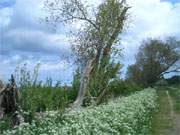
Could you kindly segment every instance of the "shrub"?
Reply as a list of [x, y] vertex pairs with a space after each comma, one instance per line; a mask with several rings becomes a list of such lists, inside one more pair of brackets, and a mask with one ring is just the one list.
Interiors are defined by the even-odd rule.
[[6, 116], [2, 119], [0, 119], [0, 134], [2, 134], [4, 130], [8, 130], [11, 129], [11, 116], [9, 115], [4, 115]]
[[151, 114], [156, 107], [156, 97], [157, 97], [155, 89], [147, 89], [136, 93], [130, 96], [126, 97], [119, 98], [106, 104], [94, 107], [92, 106], [82, 109], [72, 110], [68, 112], [61, 115], [57, 112], [47, 112], [44, 118], [34, 121], [31, 125], [27, 124], [23, 124], [13, 130], [4, 132], [4, 135], [9, 135], [13, 134], [22, 135], [28, 135], [49, 134], [53, 135], [60, 134], [71, 135], [69, 134], [78, 135], [87, 135], [91, 134], [104, 135], [118, 134], [129, 135], [137, 135], [139, 134], [144, 135], [148, 135], [148, 130], [149, 122], [151, 118]]
[[[34, 114], [37, 112], [42, 112], [50, 110], [58, 110], [63, 111], [68, 104], [74, 101], [77, 94], [78, 81], [73, 84], [73, 87], [64, 86], [63, 87], [59, 81], [54, 85], [52, 80], [51, 78], [47, 78], [45, 83], [42, 83], [42, 81], [38, 81], [38, 77], [39, 73], [38, 72], [40, 67], [40, 63], [35, 66], [33, 71], [28, 70], [28, 66], [25, 62], [25, 64], [19, 67], [17, 67], [15, 71], [16, 81], [18, 85], [19, 89], [19, 104], [22, 110], [26, 112], [24, 115], [25, 116], [25, 120], [29, 122], [34, 118]], [[78, 76], [76, 77], [74, 78], [78, 78]]]
[[154, 84], [157, 86], [167, 86], [168, 84], [168, 82], [166, 80], [162, 79], [158, 81]]
[[29, 122], [34, 118], [34, 114], [37, 112], [41, 112], [53, 110], [57, 110], [62, 111], [71, 103], [75, 100], [77, 91], [69, 87], [45, 87], [42, 86], [38, 87], [25, 87], [19, 91], [20, 95], [19, 105], [20, 105], [23, 111], [28, 112], [29, 115], [26, 115], [27, 121]]
[[117, 79], [113, 81], [112, 81], [109, 87], [110, 91], [111, 94], [116, 97], [122, 95], [127, 95], [137, 91], [141, 90], [142, 88], [135, 84], [136, 83], [121, 80]]
[[166, 79], [168, 83], [168, 84], [172, 85], [176, 84], [180, 84], [180, 76], [174, 76], [168, 79]]

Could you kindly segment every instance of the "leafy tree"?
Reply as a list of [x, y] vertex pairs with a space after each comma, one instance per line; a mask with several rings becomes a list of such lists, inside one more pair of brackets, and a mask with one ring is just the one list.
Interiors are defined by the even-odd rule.
[[160, 40], [156, 39], [149, 39], [143, 42], [139, 49], [139, 51], [136, 57], [136, 62], [135, 64], [128, 67], [127, 76], [127, 78], [132, 80], [139, 84], [143, 84], [145, 86], [150, 85], [154, 83], [158, 80], [164, 76], [162, 75], [172, 72], [179, 72], [180, 67], [178, 63], [180, 62], [180, 42], [176, 40], [177, 39], [170, 37], [172, 38], [169, 38], [165, 41]]
[[55, 22], [55, 24], [60, 23], [58, 22], [69, 23], [82, 21], [84, 22], [81, 28], [76, 35], [72, 43], [72, 49], [76, 57], [77, 63], [79, 63], [79, 69], [81, 69], [81, 74], [80, 85], [78, 95], [76, 100], [74, 103], [75, 107], [82, 105], [84, 98], [91, 86], [95, 86], [96, 91], [101, 91], [94, 94], [97, 98], [99, 103], [100, 100], [106, 92], [110, 80], [116, 76], [117, 72], [120, 67], [120, 63], [115, 63], [112, 59], [111, 61], [112, 48], [118, 41], [118, 35], [122, 32], [124, 24], [127, 18], [127, 12], [129, 8], [126, 4], [125, 0], [106, 0], [96, 8], [93, 7], [91, 8], [92, 12], [89, 11], [91, 6], [87, 6], [83, 4], [80, 0], [52, 0], [45, 3], [46, 7], [50, 12], [50, 16], [46, 18], [47, 22]]

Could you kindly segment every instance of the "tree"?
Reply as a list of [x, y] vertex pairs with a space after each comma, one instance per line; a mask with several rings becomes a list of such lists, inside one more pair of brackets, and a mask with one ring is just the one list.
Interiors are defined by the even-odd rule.
[[143, 42], [139, 49], [139, 51], [136, 57], [136, 62], [135, 64], [128, 67], [127, 76], [127, 78], [132, 80], [139, 84], [143, 84], [145, 86], [153, 84], [158, 80], [163, 77], [164, 74], [172, 72], [179, 72], [180, 67], [178, 63], [180, 62], [180, 42], [176, 40], [177, 39], [170, 37], [172, 38], [169, 38], [165, 41], [160, 40], [156, 39], [149, 39]]
[[[68, 0], [70, 1], [62, 0], [55, 0], [53, 1], [47, 1], [45, 5], [50, 12], [50, 16], [46, 18], [47, 22], [53, 22], [57, 23], [61, 22], [66, 23], [70, 23], [74, 22], [81, 21], [85, 22], [82, 27], [75, 36], [75, 38], [72, 43], [73, 43], [72, 48], [82, 73], [81, 76], [80, 86], [77, 98], [73, 105], [76, 107], [81, 106], [83, 102], [85, 96], [90, 86], [94, 85], [92, 78], [96, 78], [100, 72], [102, 76], [97, 78], [100, 80], [96, 80], [96, 88], [100, 89], [97, 96], [98, 102], [99, 102], [102, 96], [106, 93], [109, 82], [112, 78], [116, 76], [117, 72], [120, 67], [120, 63], [116, 63], [111, 60], [112, 46], [117, 43], [119, 34], [122, 32], [124, 24], [127, 18], [127, 12], [129, 8], [126, 4], [125, 0], [106, 0], [95, 9], [93, 7], [93, 12], [89, 12], [89, 6], [84, 6], [80, 0]], [[98, 84], [97, 82], [101, 80]]]

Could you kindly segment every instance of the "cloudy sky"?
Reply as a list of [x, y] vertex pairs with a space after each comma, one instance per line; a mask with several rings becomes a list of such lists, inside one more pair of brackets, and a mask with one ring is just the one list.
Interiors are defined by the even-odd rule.
[[[15, 67], [24, 63], [27, 63], [29, 69], [33, 69], [33, 68], [37, 63], [41, 63], [40, 74], [40, 79], [44, 79], [47, 77], [51, 77], [55, 80], [59, 80], [66, 83], [71, 83], [74, 65], [70, 63], [67, 58], [71, 55], [70, 44], [69, 44], [66, 36], [67, 28], [61, 26], [56, 33], [46, 24], [41, 22], [40, 18], [47, 15], [43, 8], [43, 4], [44, 0], [0, 0], [0, 69], [0, 76], [5, 79], [9, 78], [9, 75], [14, 72]], [[134, 63], [134, 56], [136, 53], [139, 46], [140, 42], [148, 37], [154, 37], [163, 38], [169, 36], [174, 36], [180, 39], [180, 0], [127, 0], [128, 4], [132, 7], [129, 12], [130, 16], [128, 23], [121, 36], [122, 42], [124, 58], [121, 60], [124, 64], [123, 72], [125, 72], [128, 65]], [[101, 0], [86, 0], [91, 4], [99, 3]]]

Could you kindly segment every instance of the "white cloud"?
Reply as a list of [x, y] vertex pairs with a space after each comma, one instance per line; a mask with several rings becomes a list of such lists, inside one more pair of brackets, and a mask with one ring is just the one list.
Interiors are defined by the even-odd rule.
[[[42, 72], [52, 75], [56, 76], [56, 72], [59, 71], [58, 77], [63, 74], [63, 69], [69, 66], [56, 61], [61, 53], [66, 53], [70, 51], [70, 47], [66, 38], [65, 33], [66, 29], [63, 27], [60, 28], [57, 33], [52, 33], [46, 24], [40, 24], [39, 19], [46, 14], [43, 10], [43, 4], [44, 0], [17, 0], [14, 6], [3, 8], [0, 9], [0, 28], [5, 28], [4, 34], [4, 38], [8, 44], [6, 49], [6, 57], [0, 57], [1, 61], [3, 61], [3, 65], [0, 67], [0, 71], [7, 75], [12, 71], [13, 67], [20, 62], [24, 62], [25, 58], [32, 65], [38, 61], [42, 61]], [[124, 32], [121, 36], [124, 49], [124, 60], [125, 68], [128, 64], [132, 64], [134, 61], [134, 57], [142, 40], [148, 37], [158, 37], [162, 38], [168, 36], [176, 36], [180, 38], [180, 2], [173, 4], [169, 2], [163, 2], [159, 0], [127, 0], [128, 4], [132, 7], [129, 12], [130, 16], [129, 20], [128, 25]], [[87, 4], [92, 4], [96, 6], [100, 4], [104, 0], [82, 0]], [[69, 68], [65, 73], [71, 72]], [[55, 70], [54, 73], [50, 71]], [[75, 25], [79, 28], [78, 24]], [[31, 52], [29, 54], [28, 50]], [[7, 56], [9, 54], [13, 55]], [[45, 54], [39, 53], [41, 52]], [[126, 68], [123, 69], [125, 71]]]
[[[167, 2], [163, 2], [159, 0], [127, 0], [127, 2], [131, 7], [130, 11], [129, 12], [130, 16], [128, 24], [128, 28], [125, 29], [125, 31], [122, 36], [122, 41], [124, 49], [124, 63], [126, 68], [128, 64], [130, 64], [134, 63], [135, 55], [140, 45], [141, 41], [149, 37], [156, 38], [164, 38], [170, 36], [174, 36], [178, 38], [180, 38], [180, 28], [179, 30], [180, 22], [180, 3], [172, 4], [174, 3]], [[124, 67], [124, 71], [126, 71], [125, 69]]]
[[10, 23], [10, 17], [12, 14], [13, 13], [13, 9], [11, 8], [7, 8], [9, 7], [1, 9], [0, 10], [0, 29], [1, 29], [6, 26]]
[[[18, 29], [12, 29], [5, 34], [4, 35], [3, 37], [5, 41], [4, 41], [7, 46], [3, 47], [8, 51], [13, 51], [17, 50], [30, 52], [51, 53], [52, 55], [55, 54], [55, 55], [60, 54], [60, 52], [65, 54], [66, 53], [70, 53], [70, 46], [67, 40], [66, 35], [62, 34], [53, 34], [39, 30], [34, 30], [21, 28]], [[10, 48], [12, 49], [9, 49]]]
[[134, 27], [131, 28], [133, 32], [138, 33], [138, 36], [142, 37], [153, 36], [151, 37], [163, 36], [180, 33], [180, 29], [177, 29], [180, 23], [180, 14], [178, 14], [180, 11], [180, 4], [177, 4], [173, 5], [172, 3], [168, 2], [162, 2], [159, 0], [145, 0], [147, 1], [141, 0], [129, 0], [129, 3], [132, 7], [130, 12], [132, 17], [132, 22]]
[[62, 70], [66, 70], [70, 65], [70, 63], [66, 62], [68, 61], [63, 60], [59, 62], [52, 62], [42, 63], [41, 66], [41, 70], [43, 71], [47, 71]]

